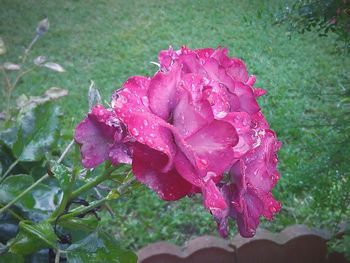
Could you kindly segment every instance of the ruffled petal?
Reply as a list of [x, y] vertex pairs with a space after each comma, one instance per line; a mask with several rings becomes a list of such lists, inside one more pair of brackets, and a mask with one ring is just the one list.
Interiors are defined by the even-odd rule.
[[178, 84], [180, 80], [181, 68], [178, 63], [174, 63], [171, 67], [171, 70], [167, 72], [158, 71], [152, 79], [149, 85], [148, 94], [149, 104], [152, 112], [165, 120], [169, 118], [170, 114], [177, 102], [177, 96], [176, 96]]
[[206, 71], [209, 78], [225, 85], [226, 86], [228, 90], [234, 90], [235, 86], [235, 82], [226, 72], [225, 68], [222, 67], [216, 59], [212, 58], [211, 58], [207, 60], [203, 66]]
[[198, 162], [197, 166], [201, 169], [213, 172], [217, 174], [221, 174], [232, 164], [234, 157], [234, 152], [232, 148], [236, 145], [239, 139], [235, 128], [230, 124], [224, 121], [214, 120], [209, 124], [205, 126], [198, 131], [194, 134], [186, 139], [186, 142], [191, 145], [194, 152], [198, 158]]
[[172, 123], [176, 129], [180, 134], [183, 138], [187, 138], [197, 131], [203, 126], [208, 124], [212, 121], [214, 117], [212, 112], [212, 108], [207, 100], [203, 100], [201, 94], [202, 83], [202, 79], [196, 78], [198, 75], [191, 74], [187, 74], [184, 79], [182, 84], [180, 86], [180, 92], [179, 101], [172, 113], [173, 117]]
[[246, 85], [241, 82], [235, 82], [234, 89], [235, 90], [230, 92], [232, 92], [239, 98], [240, 108], [239, 112], [240, 111], [244, 111], [250, 114], [252, 114], [257, 113], [260, 109], [260, 108], [256, 100], [256, 97], [253, 90], [250, 86]]
[[132, 167], [134, 175], [138, 181], [146, 185], [157, 193], [161, 199], [168, 201], [178, 200], [183, 197], [192, 193], [192, 185], [180, 176], [176, 170], [172, 169], [167, 172], [162, 172], [163, 167], [168, 163], [168, 157], [163, 153], [155, 150], [145, 145], [139, 143], [135, 143], [133, 150], [133, 163]]
[[127, 124], [130, 118], [132, 118], [134, 114], [139, 113], [147, 112], [151, 112], [149, 105], [149, 99], [147, 95], [148, 88], [150, 79], [145, 77], [139, 76], [133, 76], [128, 79], [123, 85], [121, 89], [116, 91], [113, 95], [112, 100], [112, 106], [116, 114], [120, 120]]
[[134, 114], [133, 118], [130, 118], [126, 124], [128, 128], [129, 132], [138, 143], [144, 144], [153, 149], [163, 153], [168, 156], [168, 163], [163, 167], [163, 171], [166, 172], [170, 170], [173, 164], [173, 158], [177, 150], [173, 140], [173, 136], [169, 126], [164, 120], [157, 116], [153, 114], [147, 113], [140, 113], [138, 114]]
[[232, 58], [230, 67], [227, 67], [226, 70], [227, 74], [235, 80], [238, 81], [245, 83], [248, 81], [249, 77], [246, 66], [242, 60], [237, 58]]
[[[96, 105], [84, 120], [76, 126], [74, 137], [75, 141], [81, 146], [82, 163], [85, 168], [92, 168], [109, 159], [110, 150], [113, 145], [119, 146], [123, 143], [119, 140], [115, 140], [115, 138], [123, 138], [123, 131], [119, 125], [119, 122], [111, 111], [106, 110], [102, 105]], [[130, 158], [126, 153], [122, 154], [123, 158]], [[114, 163], [116, 164], [120, 162], [116, 159]]]
[[169, 68], [172, 64], [175, 59], [177, 59], [178, 56], [171, 46], [170, 46], [168, 50], [164, 50], [160, 51], [158, 55], [158, 59], [160, 64], [161, 69], [166, 71], [166, 70], [170, 69]]
[[194, 50], [198, 56], [201, 61], [202, 65], [203, 64], [211, 57], [214, 52], [214, 49], [212, 48], [204, 48], [202, 49], [198, 49]]
[[233, 149], [235, 154], [235, 158], [239, 158], [241, 157], [249, 151], [252, 147], [254, 143], [254, 132], [251, 127], [251, 118], [249, 114], [245, 112], [230, 112], [222, 119], [230, 123], [235, 127], [239, 138], [238, 142], [234, 147]]

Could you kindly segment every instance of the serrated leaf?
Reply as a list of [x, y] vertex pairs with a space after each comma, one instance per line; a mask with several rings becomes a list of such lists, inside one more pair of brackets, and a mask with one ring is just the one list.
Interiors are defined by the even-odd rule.
[[51, 151], [57, 141], [59, 133], [59, 108], [49, 103], [44, 103], [46, 104], [39, 105], [32, 109], [26, 112], [20, 117], [19, 122], [20, 123], [16, 142], [12, 145], [12, 150], [16, 158], [20, 161], [27, 162], [40, 161], [45, 157], [45, 153]]
[[18, 235], [14, 239], [10, 241], [10, 246], [9, 251], [16, 254], [25, 255], [30, 254], [44, 248], [56, 248], [57, 244], [57, 237], [51, 224], [47, 222], [41, 222], [37, 224], [33, 224], [32, 222], [28, 221], [21, 221], [19, 224], [20, 229]]
[[51, 70], [58, 72], [65, 72], [65, 69], [60, 65], [56, 63], [52, 62], [46, 62], [43, 66]]
[[63, 192], [67, 192], [70, 188], [71, 173], [70, 172], [68, 169], [68, 168], [61, 164], [57, 164], [57, 163], [53, 165], [52, 170], [52, 171], [60, 186], [63, 191]]
[[21, 68], [21, 66], [17, 64], [10, 62], [6, 62], [3, 64], [3, 68], [7, 70], [12, 71], [20, 70]]
[[83, 263], [87, 262], [92, 263], [100, 263], [104, 262], [117, 263], [137, 263], [137, 256], [133, 252], [125, 250], [120, 248], [115, 238], [100, 230], [93, 233], [88, 236], [82, 240], [74, 244], [67, 248], [67, 257], [69, 263]]

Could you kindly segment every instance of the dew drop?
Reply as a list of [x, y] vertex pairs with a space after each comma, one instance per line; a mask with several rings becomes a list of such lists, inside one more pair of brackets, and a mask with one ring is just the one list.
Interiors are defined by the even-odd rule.
[[139, 134], [139, 130], [138, 132], [137, 128], [133, 128], [132, 130], [132, 134], [135, 136], [138, 136]]
[[199, 159], [198, 161], [197, 159], [197, 164], [199, 168], [199, 169], [203, 169], [207, 168], [208, 164], [208, 161], [204, 159]]
[[216, 116], [221, 119], [227, 116], [228, 113], [224, 111], [221, 111], [217, 113]]
[[147, 96], [143, 96], [141, 99], [142, 102], [145, 107], [148, 107], [149, 105], [149, 100]]

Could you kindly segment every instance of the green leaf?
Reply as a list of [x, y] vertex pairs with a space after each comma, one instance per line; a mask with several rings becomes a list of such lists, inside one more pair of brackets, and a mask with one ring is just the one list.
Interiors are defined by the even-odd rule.
[[[32, 177], [28, 175], [22, 174], [18, 174], [20, 175], [16, 175], [10, 176], [5, 179], [0, 186], [0, 202], [1, 204], [5, 204], [11, 201], [20, 194], [27, 188], [34, 183], [34, 181]], [[18, 203], [21, 208], [28, 208], [30, 209], [34, 207], [35, 203], [35, 201], [31, 193], [27, 193]]]
[[[59, 198], [60, 190], [57, 186], [53, 185], [47, 185], [43, 183], [37, 185], [34, 189], [23, 196], [16, 204], [21, 210], [25, 212], [29, 212], [27, 216], [29, 220], [39, 221], [45, 219], [51, 211], [55, 210]], [[4, 205], [12, 200], [20, 194], [26, 189], [34, 183], [34, 179], [29, 175], [23, 174], [9, 176], [5, 179], [0, 186], [0, 204]]]
[[98, 219], [93, 215], [89, 215], [91, 216], [86, 216], [83, 218], [72, 218], [64, 220], [59, 222], [59, 226], [63, 228], [63, 232], [66, 232], [70, 234], [73, 242], [76, 242], [85, 238], [86, 236], [95, 231], [99, 223]]
[[6, 244], [8, 240], [15, 237], [18, 231], [18, 222], [16, 218], [13, 218], [11, 214], [6, 212], [0, 215], [0, 255], [1, 253], [1, 243], [4, 244]]
[[69, 263], [82, 263], [86, 262], [93, 263], [101, 263], [105, 262], [116, 263], [136, 263], [137, 257], [133, 252], [122, 249], [119, 247], [117, 241], [112, 237], [101, 231], [96, 231], [88, 236], [84, 239], [79, 242], [72, 245], [67, 249], [67, 257]]
[[57, 238], [55, 234], [52, 226], [47, 222], [43, 222], [36, 224], [31, 223], [33, 222], [27, 221], [21, 221], [19, 224], [20, 229], [18, 235], [14, 239], [10, 241], [10, 246], [9, 251], [12, 253], [24, 255], [30, 254], [44, 248], [57, 248]]
[[24, 262], [24, 258], [21, 255], [9, 253], [5, 253], [0, 256], [0, 263], [20, 263]]
[[[51, 151], [55, 144], [56, 144], [59, 133], [59, 108], [48, 102], [37, 106], [22, 114], [19, 118], [19, 128], [16, 142], [12, 144], [12, 149], [14, 154], [20, 161], [29, 162], [42, 160], [45, 156], [45, 153]], [[11, 145], [9, 141], [6, 145]]]
[[60, 186], [63, 191], [63, 192], [67, 192], [70, 188], [71, 173], [70, 172], [67, 167], [61, 164], [57, 164], [57, 163], [53, 165], [52, 170], [52, 171], [57, 179]]
[[59, 225], [65, 228], [72, 230], [77, 230], [90, 231], [95, 230], [98, 225], [98, 221], [95, 216], [87, 216], [89, 217], [79, 218], [70, 218], [59, 222]]
[[10, 149], [12, 149], [14, 145], [18, 138], [17, 139], [18, 133], [18, 127], [14, 126], [12, 127], [7, 129], [0, 132], [0, 143], [6, 146]]

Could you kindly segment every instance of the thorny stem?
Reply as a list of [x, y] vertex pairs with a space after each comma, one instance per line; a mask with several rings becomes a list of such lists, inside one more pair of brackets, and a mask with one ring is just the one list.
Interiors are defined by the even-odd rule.
[[[50, 177], [48, 174], [46, 174], [29, 187], [23, 191], [23, 192], [10, 202], [2, 208], [0, 210], [0, 215], [4, 212], [10, 207], [18, 201], [26, 194], [36, 187], [39, 184], [43, 181]], [[58, 160], [60, 160], [56, 163], [60, 163], [63, 159], [63, 158], [67, 153], [72, 146], [74, 144], [70, 143], [64, 151]]]

